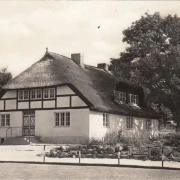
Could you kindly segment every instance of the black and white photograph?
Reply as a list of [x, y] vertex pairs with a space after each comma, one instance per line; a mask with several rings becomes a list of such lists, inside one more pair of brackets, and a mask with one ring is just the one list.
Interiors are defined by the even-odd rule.
[[1, 0], [0, 5], [0, 180], [18, 180], [22, 179], [45, 180], [65, 179], [70, 180], [90, 180], [94, 179], [105, 180], [180, 180], [180, 174], [180, 1], [174, 1], [79, 1], [38, 1], [34, 0], [26, 1], [9, 1]]

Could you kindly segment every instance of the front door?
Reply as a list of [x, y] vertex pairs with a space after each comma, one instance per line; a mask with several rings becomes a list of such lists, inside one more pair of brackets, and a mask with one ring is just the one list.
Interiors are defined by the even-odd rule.
[[27, 112], [23, 112], [23, 135], [26, 136], [35, 136], [35, 112], [33, 111], [25, 111]]

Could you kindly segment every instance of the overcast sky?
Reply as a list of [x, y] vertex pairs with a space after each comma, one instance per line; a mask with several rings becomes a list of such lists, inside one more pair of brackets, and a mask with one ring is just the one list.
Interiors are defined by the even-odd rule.
[[0, 1], [0, 67], [4, 67], [7, 66], [9, 71], [15, 76], [37, 61], [44, 55], [46, 47], [48, 47], [49, 51], [61, 54], [70, 57], [70, 54], [79, 52], [84, 54], [85, 63], [96, 66], [99, 63], [105, 62], [109, 63], [111, 57], [118, 57], [120, 52], [123, 51], [126, 46], [122, 41], [123, 36], [122, 31], [132, 24], [133, 21], [137, 20], [146, 12], [153, 13], [158, 11], [163, 15], [172, 14], [172, 15], [176, 14], [180, 16], [180, 2], [174, 1], [169, 2], [167, 1], [138, 1], [119, 1], [98, 1], [86, 1], [82, 2], [78, 1], [74, 2], [60, 1], [25, 2], [18, 1], [16, 2], [10, 2]]

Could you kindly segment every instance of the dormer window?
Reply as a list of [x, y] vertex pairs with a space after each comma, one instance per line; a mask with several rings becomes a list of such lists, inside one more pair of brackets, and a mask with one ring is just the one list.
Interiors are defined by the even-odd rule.
[[118, 102], [119, 103], [126, 103], [126, 93], [125, 92], [115, 91], [114, 92], [114, 100]]
[[132, 104], [138, 105], [138, 96], [133, 94], [129, 94], [129, 103]]

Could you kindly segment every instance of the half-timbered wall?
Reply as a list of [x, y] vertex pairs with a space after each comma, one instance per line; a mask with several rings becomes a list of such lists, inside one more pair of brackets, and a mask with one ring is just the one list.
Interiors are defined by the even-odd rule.
[[[67, 86], [59, 86], [57, 87], [52, 87], [55, 88], [55, 97], [50, 99], [46, 98], [45, 100], [43, 97], [43, 95], [41, 99], [35, 99], [31, 100], [30, 96], [28, 100], [19, 100], [18, 97], [18, 91], [20, 90], [10, 90], [6, 92], [3, 96], [0, 101], [0, 112], [5, 111], [12, 111], [34, 109], [32, 110], [49, 109], [57, 109], [70, 108], [87, 107], [87, 105], [72, 89]], [[29, 97], [30, 95], [30, 90], [32, 89], [28, 89], [29, 93]], [[42, 93], [44, 88], [39, 88], [37, 89], [42, 89]]]

